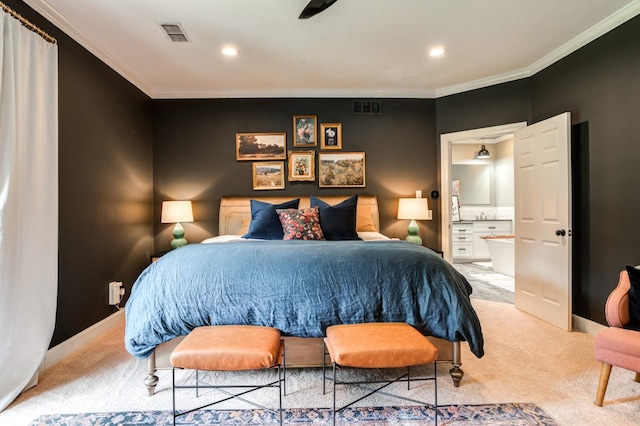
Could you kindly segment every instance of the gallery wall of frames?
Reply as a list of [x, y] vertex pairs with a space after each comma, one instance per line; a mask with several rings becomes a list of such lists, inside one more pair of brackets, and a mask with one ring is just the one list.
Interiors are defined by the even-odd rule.
[[285, 189], [287, 182], [317, 182], [319, 187], [366, 187], [366, 167], [365, 152], [353, 152], [343, 151], [342, 123], [318, 123], [318, 115], [293, 115], [292, 120], [292, 141], [288, 148], [286, 132], [236, 133], [236, 161], [252, 161], [252, 190], [270, 190]]

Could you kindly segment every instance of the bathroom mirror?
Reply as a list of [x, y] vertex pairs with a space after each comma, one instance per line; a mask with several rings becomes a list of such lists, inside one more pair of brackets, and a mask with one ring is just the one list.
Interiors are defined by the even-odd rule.
[[491, 205], [491, 165], [485, 165], [472, 164], [457, 165], [453, 164], [451, 169], [452, 177], [452, 181], [460, 180], [460, 190], [459, 199], [461, 205]]

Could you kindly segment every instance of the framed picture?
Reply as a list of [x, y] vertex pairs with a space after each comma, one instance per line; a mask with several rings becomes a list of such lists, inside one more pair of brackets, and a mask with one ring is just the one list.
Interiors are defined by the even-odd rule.
[[458, 179], [452, 181], [452, 195], [460, 196], [460, 191], [461, 181]]
[[342, 127], [341, 123], [321, 123], [321, 149], [325, 150], [334, 149], [342, 149]]
[[293, 147], [313, 147], [317, 146], [317, 117], [314, 115], [298, 115], [293, 117], [293, 134], [294, 136]]
[[315, 181], [315, 151], [289, 151], [288, 158], [288, 181]]
[[452, 217], [452, 221], [460, 221], [459, 200], [458, 195], [452, 195], [452, 212], [451, 210]]
[[236, 136], [236, 157], [237, 161], [241, 161], [248, 160], [252, 161], [257, 160], [286, 160], [286, 133], [238, 133]]
[[253, 190], [266, 190], [285, 189], [284, 165], [284, 161], [278, 162], [253, 162]]
[[365, 187], [365, 152], [353, 152], [325, 153], [321, 152], [319, 155], [319, 187]]

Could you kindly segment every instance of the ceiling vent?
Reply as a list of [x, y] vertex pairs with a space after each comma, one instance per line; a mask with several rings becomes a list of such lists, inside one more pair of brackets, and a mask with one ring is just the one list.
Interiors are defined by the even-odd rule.
[[381, 101], [375, 100], [354, 100], [352, 106], [352, 113], [358, 115], [382, 115], [382, 106]]
[[168, 36], [173, 42], [190, 42], [184, 31], [179, 23], [168, 23], [166, 24], [161, 24], [161, 26]]

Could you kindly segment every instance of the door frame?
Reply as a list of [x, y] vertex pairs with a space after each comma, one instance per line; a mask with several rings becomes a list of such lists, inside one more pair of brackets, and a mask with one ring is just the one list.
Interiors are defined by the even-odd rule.
[[440, 152], [440, 167], [441, 171], [440, 192], [441, 197], [440, 210], [441, 224], [440, 222], [441, 248], [445, 259], [452, 263], [452, 252], [451, 200], [451, 165], [452, 157], [451, 152], [453, 144], [457, 144], [472, 143], [473, 140], [478, 140], [503, 135], [512, 134], [516, 131], [527, 126], [527, 122], [517, 122], [515, 123], [444, 134], [441, 135]]

